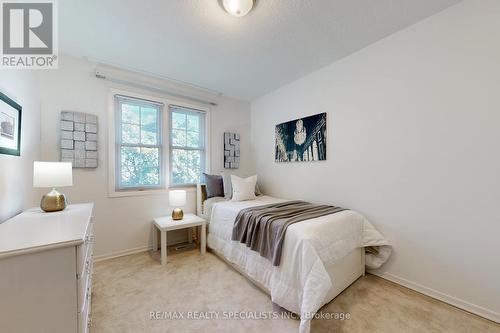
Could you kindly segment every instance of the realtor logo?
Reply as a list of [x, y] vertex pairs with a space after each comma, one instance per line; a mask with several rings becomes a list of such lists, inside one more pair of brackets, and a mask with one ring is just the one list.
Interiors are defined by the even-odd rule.
[[2, 30], [1, 34], [2, 38], [1, 68], [29, 69], [34, 68], [57, 68], [57, 43], [55, 5], [53, 0], [39, 1], [33, 0], [29, 2], [17, 1], [0, 1], [1, 5]]

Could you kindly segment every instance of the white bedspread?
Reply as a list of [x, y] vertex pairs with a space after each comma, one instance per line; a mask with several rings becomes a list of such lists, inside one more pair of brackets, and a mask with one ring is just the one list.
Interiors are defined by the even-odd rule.
[[380, 246], [379, 256], [367, 255], [366, 260], [367, 267], [376, 268], [383, 264], [388, 258], [391, 252], [390, 243], [360, 214], [349, 210], [293, 224], [287, 230], [284, 242], [280, 266], [276, 267], [272, 266], [271, 262], [261, 256], [258, 252], [252, 251], [243, 244], [231, 240], [232, 228], [239, 210], [249, 207], [281, 202], [286, 200], [265, 196], [260, 196], [256, 200], [237, 202], [229, 201], [214, 203], [209, 227], [208, 246], [225, 256], [230, 261], [239, 266], [251, 277], [265, 286], [270, 292], [272, 301], [280, 306], [301, 316], [300, 333], [307, 333], [310, 329], [310, 319], [325, 302], [325, 296], [334, 282], [330, 278], [325, 266], [335, 263], [356, 248], [366, 246]]

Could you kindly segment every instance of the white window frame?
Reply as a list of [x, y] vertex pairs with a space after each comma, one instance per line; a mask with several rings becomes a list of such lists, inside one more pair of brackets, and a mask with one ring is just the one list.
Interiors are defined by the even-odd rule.
[[[170, 105], [178, 106], [203, 112], [205, 112], [205, 172], [209, 173], [211, 170], [211, 153], [210, 149], [211, 145], [211, 135], [210, 108], [203, 104], [197, 104], [169, 97], [162, 94], [154, 95], [145, 94], [141, 91], [139, 92], [135, 91], [111, 88], [109, 93], [108, 104], [108, 196], [111, 198], [133, 196], [156, 195], [167, 194], [170, 187]], [[116, 128], [115, 95], [121, 95], [133, 98], [146, 100], [164, 104], [163, 109], [163, 116], [161, 122], [163, 137], [162, 147], [163, 163], [164, 167], [162, 168], [164, 185], [162, 188], [152, 189], [117, 190], [116, 181], [117, 170], [116, 165]], [[184, 188], [189, 191], [195, 191], [197, 186], [175, 186], [175, 189]]]
[[[116, 146], [115, 151], [115, 166], [116, 170], [115, 189], [117, 191], [139, 191], [165, 189], [165, 167], [164, 144], [164, 138], [163, 119], [165, 111], [165, 105], [161, 102], [117, 94], [114, 95], [115, 111], [115, 142]], [[125, 186], [121, 185], [120, 175], [121, 171], [121, 148], [125, 146], [129, 147], [148, 148], [158, 148], [159, 152], [159, 173], [160, 181], [158, 185]], [[157, 145], [137, 144], [124, 144], [122, 141], [122, 127], [123, 123], [121, 106], [125, 101], [129, 101], [132, 103], [155, 106], [158, 110], [157, 121], [158, 128], [157, 135]]]
[[202, 133], [201, 144], [202, 148], [193, 148], [185, 146], [174, 146], [170, 140], [169, 149], [169, 180], [170, 178], [169, 186], [173, 188], [182, 187], [186, 187], [197, 186], [193, 183], [173, 184], [172, 165], [172, 160], [173, 150], [183, 150], [202, 151], [201, 167], [200, 178], [202, 173], [207, 171], [207, 137], [206, 133], [207, 129], [207, 112], [198, 108], [192, 108], [181, 105], [176, 105], [172, 104], [168, 106], [169, 128], [168, 134], [170, 139], [172, 136], [172, 117], [173, 109], [184, 109], [186, 113], [193, 113], [191, 114], [199, 113], [203, 113]]

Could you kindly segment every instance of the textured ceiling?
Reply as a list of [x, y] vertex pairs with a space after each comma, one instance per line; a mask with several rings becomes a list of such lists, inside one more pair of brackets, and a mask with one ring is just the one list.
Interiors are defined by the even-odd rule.
[[86, 56], [92, 59], [185, 82], [214, 90], [239, 99], [251, 100], [360, 49], [386, 36], [459, 2], [459, 0], [258, 0], [255, 9], [245, 18], [234, 18], [222, 10], [217, 0], [65, 0], [59, 2], [60, 52], [78, 56]]

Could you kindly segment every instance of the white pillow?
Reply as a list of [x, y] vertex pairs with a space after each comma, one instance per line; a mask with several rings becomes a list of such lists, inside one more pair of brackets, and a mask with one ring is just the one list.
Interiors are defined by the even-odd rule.
[[231, 174], [226, 172], [222, 172], [221, 174], [223, 178], [224, 197], [228, 200], [230, 200], [232, 197], [231, 175]]
[[246, 178], [241, 178], [235, 175], [231, 175], [232, 191], [232, 201], [236, 201], [253, 200], [256, 198], [255, 192], [255, 188], [257, 180], [257, 176], [256, 175]]
[[[232, 194], [231, 176], [232, 174], [225, 171], [224, 170], [221, 174], [223, 178], [224, 196], [229, 201], [232, 197], [233, 192]], [[255, 190], [255, 195], [258, 196], [262, 195], [258, 183], [256, 183]], [[241, 176], [246, 177], [246, 174]]]

